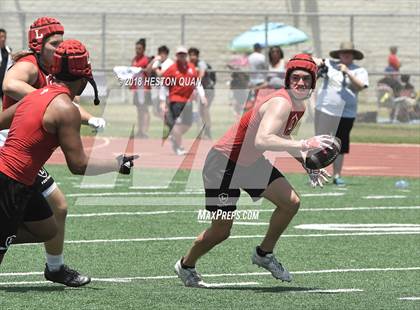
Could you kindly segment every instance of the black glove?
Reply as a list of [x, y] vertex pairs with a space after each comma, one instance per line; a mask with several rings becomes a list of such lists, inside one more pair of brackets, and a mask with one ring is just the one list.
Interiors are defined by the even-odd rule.
[[134, 160], [140, 157], [138, 156], [140, 155], [135, 155], [127, 156], [124, 154], [120, 155], [116, 158], [119, 166], [119, 173], [127, 175], [129, 175], [132, 167], [134, 166]]

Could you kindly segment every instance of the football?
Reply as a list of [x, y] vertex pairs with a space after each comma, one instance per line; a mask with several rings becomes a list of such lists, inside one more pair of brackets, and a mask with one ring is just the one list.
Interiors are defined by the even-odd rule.
[[341, 148], [341, 142], [339, 138], [335, 137], [331, 137], [331, 148], [325, 148], [320, 150], [310, 151], [308, 153], [305, 160], [305, 166], [310, 169], [320, 169], [326, 167], [334, 162], [340, 152]]

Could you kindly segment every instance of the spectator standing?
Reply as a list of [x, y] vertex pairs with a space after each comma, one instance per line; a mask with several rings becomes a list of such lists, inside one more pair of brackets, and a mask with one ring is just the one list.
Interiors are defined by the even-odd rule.
[[363, 53], [355, 49], [353, 42], [343, 42], [338, 50], [331, 51], [330, 56], [336, 60], [326, 59], [324, 60], [316, 59], [317, 62], [323, 64], [328, 67], [328, 72], [318, 93], [315, 112], [315, 130], [317, 135], [322, 134], [330, 134], [341, 139], [341, 153], [333, 163], [334, 175], [334, 184], [339, 185], [345, 185], [345, 181], [341, 178], [344, 156], [344, 154], [349, 153], [350, 133], [357, 115], [358, 93], [369, 86], [367, 70], [353, 63], [353, 60], [360, 60], [364, 58]]
[[[163, 46], [158, 47], [157, 54], [149, 64], [146, 70], [153, 76], [158, 77], [162, 77], [164, 73], [174, 62], [170, 57], [169, 59], [169, 55], [170, 49], [165, 45], [161, 45]], [[160, 108], [159, 98], [160, 86], [152, 86], [151, 91], [151, 97], [153, 105], [154, 114], [158, 117], [163, 117], [163, 112]]]
[[398, 49], [398, 47], [396, 46], [391, 46], [390, 49], [390, 54], [388, 57], [388, 66], [389, 66], [395, 69], [395, 71], [399, 71], [401, 64], [397, 55]]
[[199, 112], [201, 119], [204, 125], [203, 139], [212, 139], [211, 130], [211, 126], [210, 107], [212, 102], [214, 98], [214, 92], [215, 78], [212, 79], [212, 74], [208, 70], [212, 69], [207, 63], [199, 58], [200, 51], [196, 47], [191, 47], [188, 51], [189, 58], [190, 62], [194, 64], [201, 80], [202, 85], [204, 89], [207, 100], [207, 105], [199, 104]]
[[7, 33], [5, 29], [0, 28], [0, 98], [4, 97], [3, 96], [2, 85], [5, 73], [12, 64], [11, 49], [6, 45]]
[[268, 57], [269, 55], [269, 65], [268, 69], [270, 72], [268, 75], [268, 80], [269, 80], [273, 77], [275, 77], [284, 78], [285, 68], [284, 53], [280, 46], [272, 46], [271, 48], [270, 46]]
[[[163, 74], [165, 81], [164, 86], [161, 90], [161, 94], [165, 95], [161, 99], [161, 108], [165, 116], [165, 121], [170, 131], [170, 138], [173, 150], [177, 155], [184, 155], [187, 153], [182, 146], [182, 137], [192, 125], [192, 109], [191, 96], [196, 88], [202, 104], [207, 105], [204, 90], [201, 84], [198, 80], [198, 73], [192, 63], [188, 62], [187, 58], [188, 50], [184, 47], [178, 47], [176, 54], [176, 62], [166, 70]], [[166, 104], [166, 87], [169, 92], [169, 104]]]
[[[262, 47], [259, 43], [255, 43], [253, 48], [254, 50], [255, 51], [248, 56], [248, 60], [249, 66], [251, 71], [257, 71], [264, 70], [266, 69], [265, 56], [262, 52]], [[260, 73], [252, 73], [250, 76], [250, 85], [253, 89], [254, 88], [259, 86], [265, 82], [265, 77], [264, 73], [258, 72]]]
[[137, 109], [137, 116], [138, 130], [136, 136], [142, 139], [148, 139], [148, 132], [150, 124], [150, 115], [148, 106], [152, 104], [151, 99], [150, 88], [149, 84], [143, 85], [143, 81], [148, 75], [145, 69], [146, 69], [149, 63], [149, 58], [145, 55], [146, 43], [146, 39], [142, 38], [137, 41], [135, 47], [136, 56], [133, 59], [131, 65], [135, 67], [139, 67], [143, 69], [134, 80], [137, 81], [130, 87], [134, 92], [133, 103]]

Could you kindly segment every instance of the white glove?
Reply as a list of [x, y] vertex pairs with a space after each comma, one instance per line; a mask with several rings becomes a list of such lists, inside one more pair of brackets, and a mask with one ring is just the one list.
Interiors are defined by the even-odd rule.
[[327, 148], [333, 149], [331, 145], [333, 140], [333, 137], [329, 135], [318, 135], [320, 136], [315, 136], [306, 140], [301, 140], [302, 150], [304, 151], [308, 151]]
[[94, 130], [98, 132], [103, 131], [106, 125], [106, 123], [105, 119], [98, 117], [91, 117], [88, 121], [88, 125], [94, 129]]
[[319, 186], [322, 188], [324, 184], [329, 182], [329, 178], [331, 178], [331, 175], [324, 169], [317, 169], [315, 170], [304, 167], [308, 174], [310, 181], [311, 186], [314, 188], [317, 186]]

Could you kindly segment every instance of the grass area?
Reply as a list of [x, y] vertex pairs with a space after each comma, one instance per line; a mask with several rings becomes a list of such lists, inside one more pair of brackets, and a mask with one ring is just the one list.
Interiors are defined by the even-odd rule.
[[[274, 309], [418, 309], [420, 301], [398, 299], [404, 297], [420, 297], [420, 251], [419, 245], [420, 221], [420, 179], [408, 179], [409, 188], [402, 190], [393, 186], [399, 178], [383, 177], [347, 177], [348, 186], [340, 189], [330, 184], [323, 189], [313, 189], [308, 186], [304, 175], [294, 174], [286, 176], [302, 197], [301, 209], [285, 233], [275, 252], [294, 275], [293, 283], [282, 283], [265, 274], [252, 274], [265, 271], [250, 264], [250, 254], [265, 233], [273, 205], [266, 201], [261, 204], [249, 204], [250, 200], [244, 193], [239, 210], [259, 209], [258, 225], [234, 225], [231, 236], [243, 236], [229, 239], [200, 260], [197, 267], [207, 283], [234, 283], [230, 286], [208, 289], [192, 289], [183, 287], [180, 281], [174, 277], [173, 265], [191, 244], [193, 238], [208, 225], [197, 221], [197, 210], [204, 208], [201, 204], [186, 204], [190, 199], [202, 197], [199, 171], [181, 173], [173, 177], [174, 171], [145, 169], [142, 176], [159, 186], [161, 178], [173, 178], [172, 186], [165, 188], [133, 189], [132, 176], [118, 176], [114, 188], [83, 188], [83, 178], [71, 175], [64, 166], [48, 166], [49, 170], [68, 197], [69, 213], [67, 224], [67, 240], [73, 241], [65, 246], [65, 259], [68, 264], [95, 278], [86, 288], [72, 289], [45, 282], [41, 274], [21, 275], [9, 273], [42, 271], [44, 262], [42, 245], [12, 246], [5, 257], [0, 274], [0, 297], [2, 309], [68, 308], [113, 309], [250, 309], [263, 307]], [[411, 233], [404, 232], [402, 228], [363, 229], [335, 230], [302, 229], [296, 226], [307, 224], [329, 224], [411, 224]], [[160, 199], [161, 205], [148, 204], [145, 199]], [[327, 291], [349, 288], [356, 291]], [[164, 239], [172, 237], [182, 237], [177, 240]], [[80, 240], [92, 240], [81, 244]]]
[[[351, 136], [352, 142], [379, 143], [399, 143], [420, 144], [420, 124], [387, 124], [365, 123], [355, 123]], [[104, 135], [111, 136], [126, 136], [130, 133], [132, 126], [136, 124], [136, 110], [134, 106], [129, 104], [123, 105], [114, 105], [110, 103], [105, 107], [95, 107], [90, 103], [83, 106], [94, 115], [103, 115], [107, 122], [107, 128]], [[215, 104], [211, 108], [213, 126], [212, 126], [214, 138], [220, 137], [229, 127], [235, 120], [231, 107], [227, 105]], [[158, 138], [162, 136], [163, 128], [163, 124], [161, 120], [152, 116], [150, 135], [152, 137]], [[309, 121], [303, 121], [297, 135], [303, 137], [313, 135], [314, 131], [313, 123]], [[193, 138], [197, 135], [200, 129], [199, 126], [195, 124], [186, 135], [186, 137]], [[92, 135], [94, 134], [88, 126], [82, 126], [82, 135]]]

